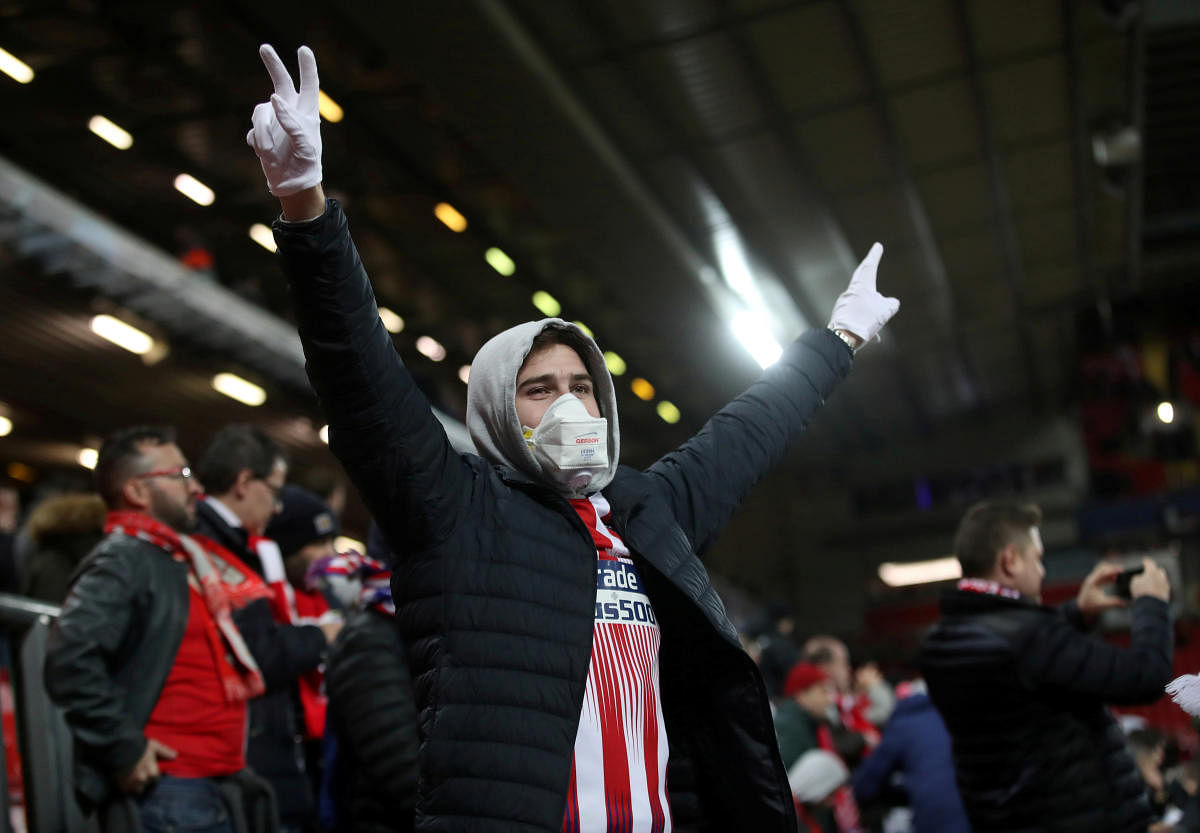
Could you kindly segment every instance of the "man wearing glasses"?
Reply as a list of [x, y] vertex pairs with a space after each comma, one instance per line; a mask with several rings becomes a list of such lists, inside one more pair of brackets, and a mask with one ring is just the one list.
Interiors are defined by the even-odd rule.
[[[97, 488], [108, 507], [106, 537], [82, 563], [49, 637], [45, 670], [46, 691], [64, 711], [75, 746], [74, 778], [77, 797], [86, 812], [98, 810], [103, 830], [143, 830], [202, 829], [216, 833], [234, 832], [233, 814], [243, 815], [250, 794], [262, 796], [252, 812], [261, 812], [272, 798], [245, 769], [247, 701], [265, 691], [274, 675], [236, 625], [233, 616], [256, 604], [264, 606], [271, 592], [255, 574], [230, 553], [192, 534], [200, 490], [170, 428], [138, 427], [117, 432], [102, 446], [96, 469]], [[229, 803], [225, 794], [240, 794], [243, 798]]]
[[[261, 428], [245, 424], [231, 424], [217, 431], [196, 468], [207, 493], [197, 503], [197, 531], [232, 552], [268, 583], [287, 582], [281, 552], [275, 542], [263, 537], [263, 530], [281, 508], [280, 495], [286, 481], [288, 466], [282, 450]], [[255, 650], [272, 657], [280, 667], [284, 681], [250, 704], [250, 730], [246, 761], [257, 773], [301, 783], [309, 778], [302, 737], [295, 728], [300, 724], [294, 687], [300, 676], [321, 666], [327, 646], [340, 630], [341, 622], [295, 625], [275, 620], [267, 604], [252, 604], [238, 614], [238, 624]], [[286, 790], [277, 795], [284, 833], [303, 829], [305, 821], [315, 816], [315, 801], [311, 791]]]
[[198, 501], [198, 531], [231, 551], [262, 575], [263, 569], [253, 544], [279, 509], [279, 495], [286, 482], [288, 465], [285, 455], [276, 443], [260, 427], [244, 424], [232, 424], [221, 428], [212, 438], [197, 467], [197, 472], [207, 494]]

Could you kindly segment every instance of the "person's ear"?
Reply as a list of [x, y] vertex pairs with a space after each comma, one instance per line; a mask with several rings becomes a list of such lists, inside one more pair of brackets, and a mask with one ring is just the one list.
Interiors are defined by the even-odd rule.
[[240, 499], [244, 498], [249, 487], [248, 485], [252, 480], [256, 479], [252, 470], [248, 469], [249, 468], [240, 470], [234, 482], [232, 490], [235, 498]]
[[1020, 551], [1015, 545], [1010, 544], [1002, 549], [997, 556], [997, 566], [1001, 575], [1007, 577], [1011, 577], [1020, 572], [1020, 562], [1022, 558]]
[[124, 502], [129, 508], [140, 511], [149, 507], [150, 501], [150, 487], [144, 480], [136, 479], [129, 479], [122, 485], [122, 497]]

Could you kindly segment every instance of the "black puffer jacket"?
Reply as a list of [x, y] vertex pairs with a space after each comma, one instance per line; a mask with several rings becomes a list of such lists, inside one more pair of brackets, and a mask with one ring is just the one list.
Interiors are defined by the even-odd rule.
[[[509, 469], [454, 451], [378, 319], [376, 304], [340, 208], [332, 199], [325, 215], [305, 224], [276, 223], [275, 233], [294, 297], [309, 374], [331, 424], [331, 447], [351, 475], [395, 552], [403, 554], [393, 576], [399, 623], [410, 650], [422, 740], [416, 830], [530, 833], [560, 831], [592, 645], [596, 551], [589, 533], [566, 499]], [[834, 333], [814, 330], [801, 338], [748, 391], [712, 418], [699, 435], [643, 472], [622, 467], [604, 492], [614, 510], [610, 524], [632, 550], [661, 627], [661, 698], [671, 752], [670, 785], [676, 830], [795, 831], [796, 823], [791, 794], [776, 745], [766, 691], [753, 661], [745, 654], [696, 553], [704, 550], [754, 483], [783, 456], [791, 440], [850, 369], [852, 354]], [[689, 773], [700, 814], [689, 822], [677, 777]]]
[[1074, 602], [1058, 611], [1020, 600], [955, 590], [942, 601], [942, 619], [924, 643], [922, 669], [931, 696], [952, 736], [959, 787], [973, 828], [977, 833], [1129, 833], [1145, 831], [1150, 817], [1144, 786], [1124, 743], [1123, 735], [1104, 704], [1148, 703], [1160, 697], [1171, 674], [1173, 641], [1168, 605], [1147, 596], [1132, 603], [1132, 645], [1125, 650], [1087, 637]]
[[74, 583], [48, 636], [44, 681], [51, 699], [63, 710], [74, 741], [74, 784], [80, 804], [87, 811], [108, 802], [115, 794], [113, 778], [130, 770], [145, 749], [146, 741], [142, 731], [158, 700], [184, 636], [189, 612], [187, 567], [153, 544], [119, 533], [110, 534], [79, 567]]
[[337, 833], [402, 833], [413, 830], [413, 811], [416, 798], [418, 737], [416, 712], [406, 653], [393, 617], [368, 609], [351, 616], [332, 647], [326, 669], [325, 683], [329, 702], [328, 721], [337, 738], [337, 764], [333, 780], [343, 803]]
[[[250, 701], [247, 746], [247, 765], [270, 783], [275, 791], [281, 819], [284, 824], [302, 824], [314, 816], [316, 805], [307, 765], [296, 682], [298, 676], [319, 667], [328, 643], [319, 627], [308, 625], [296, 626], [276, 623], [267, 600], [255, 600], [234, 614], [235, 622], [263, 671], [268, 690], [265, 694]], [[204, 501], [197, 502], [197, 532], [224, 547], [261, 575], [261, 559], [247, 547], [247, 537], [244, 529], [231, 527]]]

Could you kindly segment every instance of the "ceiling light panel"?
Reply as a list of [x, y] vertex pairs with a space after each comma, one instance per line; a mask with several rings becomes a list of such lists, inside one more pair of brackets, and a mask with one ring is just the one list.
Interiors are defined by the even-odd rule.
[[212, 378], [212, 385], [215, 390], [250, 407], [256, 407], [264, 404], [267, 398], [266, 391], [261, 387], [235, 374], [226, 372], [218, 374]]
[[90, 326], [95, 334], [124, 349], [139, 355], [145, 355], [151, 352], [155, 346], [155, 341], [150, 335], [112, 316], [105, 314], [93, 316]]
[[4, 49], [0, 48], [0, 71], [19, 83], [26, 84], [32, 81], [35, 73], [31, 67]]
[[133, 138], [131, 134], [107, 118], [101, 115], [95, 115], [88, 121], [88, 128], [92, 133], [120, 150], [127, 150], [133, 145]]
[[201, 206], [209, 206], [215, 201], [215, 192], [202, 182], [189, 174], [181, 173], [174, 179], [174, 187], [181, 193], [188, 197]]

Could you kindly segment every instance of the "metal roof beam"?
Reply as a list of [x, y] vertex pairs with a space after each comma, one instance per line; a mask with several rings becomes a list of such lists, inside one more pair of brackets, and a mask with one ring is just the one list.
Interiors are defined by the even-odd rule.
[[1126, 245], [1127, 255], [1126, 284], [1125, 289], [1134, 293], [1141, 288], [1142, 276], [1142, 233], [1144, 198], [1144, 156], [1146, 145], [1145, 124], [1146, 9], [1142, 5], [1132, 23], [1129, 34], [1128, 92], [1130, 117], [1132, 126], [1141, 140], [1141, 151], [1127, 171], [1126, 200]]
[[883, 129], [883, 140], [894, 175], [904, 200], [917, 242], [917, 246], [932, 284], [945, 300], [946, 311], [941, 318], [954, 351], [951, 361], [954, 371], [962, 376], [965, 384], [953, 386], [959, 393], [975, 397], [975, 401], [964, 402], [970, 408], [979, 405], [980, 394], [985, 390], [980, 384], [978, 373], [973, 367], [958, 320], [955, 296], [932, 226], [930, 218], [903, 149], [890, 111], [879, 68], [869, 48], [862, 22], [849, 0], [839, 0], [838, 4], [846, 22], [878, 116]]
[[1091, 295], [1106, 329], [1111, 329], [1111, 305], [1109, 288], [1104, 278], [1097, 275], [1093, 256], [1094, 204], [1091, 182], [1092, 162], [1083, 87], [1084, 70], [1080, 35], [1079, 0], [1061, 0], [1061, 12], [1064, 35], [1064, 49], [1067, 59], [1068, 98], [1071, 122], [1073, 177], [1075, 204], [1075, 225], [1077, 258], [1083, 286]]
[[[831, 196], [823, 191], [817, 183], [812, 164], [796, 139], [791, 118], [776, 93], [768, 73], [748, 41], [742, 23], [738, 22], [729, 29], [728, 36], [754, 87], [775, 138], [783, 148], [800, 188], [809, 192], [820, 209], [821, 221], [849, 275], [858, 263], [842, 223], [836, 215]], [[900, 387], [905, 401], [920, 431], [930, 430], [931, 420], [922, 402], [916, 393], [917, 387], [903, 363], [893, 353], [891, 365], [900, 378]], [[772, 252], [770, 260], [781, 265], [787, 261], [778, 253]], [[786, 275], [791, 271], [786, 269], [779, 274]], [[723, 0], [722, 6], [727, 5], [728, 0]]]
[[[159, 302], [173, 313], [157, 323], [200, 344], [207, 344], [293, 389], [310, 391], [304, 367], [303, 352], [294, 326], [214, 283], [201, 280], [167, 254], [64, 195], [0, 157], [0, 201], [28, 220], [27, 233], [55, 245], [38, 250], [52, 258], [67, 254], [72, 262], [100, 259], [111, 269], [88, 268], [79, 279], [91, 282], [104, 293], [143, 311]], [[455, 446], [465, 451], [474, 448], [463, 424], [435, 410]]]
[[1017, 315], [1017, 326], [1029, 388], [1030, 401], [1037, 411], [1045, 405], [1031, 332], [1024, 315], [1025, 301], [1025, 277], [1020, 248], [1015, 229], [1012, 206], [1004, 169], [1004, 161], [996, 139], [995, 124], [982, 82], [980, 64], [973, 31], [965, 0], [958, 0], [955, 10], [967, 64], [967, 79], [975, 105], [975, 115], [978, 122], [986, 159], [993, 209], [1005, 265], [1004, 274], [1015, 299]]

